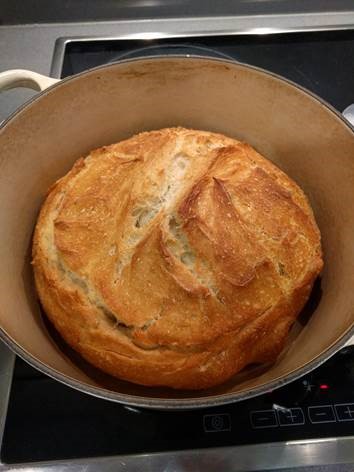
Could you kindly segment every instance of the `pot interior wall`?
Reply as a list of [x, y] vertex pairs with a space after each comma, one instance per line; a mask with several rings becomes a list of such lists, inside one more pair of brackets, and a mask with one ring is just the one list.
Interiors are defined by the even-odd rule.
[[[301, 90], [273, 76], [245, 66], [209, 60], [186, 58], [157, 58], [112, 65], [91, 71], [61, 84], [39, 97], [12, 118], [0, 131], [0, 298], [0, 326], [7, 336], [38, 360], [58, 372], [88, 385], [102, 387], [116, 392], [148, 397], [194, 398], [240, 392], [265, 384], [299, 369], [338, 341], [354, 323], [354, 246], [352, 242], [354, 231], [354, 213], [350, 205], [354, 200], [354, 135], [350, 128], [328, 108]], [[137, 132], [171, 126], [182, 126], [219, 132], [248, 142], [296, 180], [308, 195], [321, 231], [325, 258], [325, 267], [321, 280], [322, 293], [317, 307], [304, 325], [297, 323], [291, 342], [276, 364], [264, 370], [248, 369], [224, 385], [209, 391], [189, 393], [145, 388], [112, 379], [91, 368], [53, 338], [43, 322], [34, 292], [30, 263], [30, 251], [32, 232], [39, 208], [49, 186], [71, 168], [75, 160], [94, 148], [126, 138]]]

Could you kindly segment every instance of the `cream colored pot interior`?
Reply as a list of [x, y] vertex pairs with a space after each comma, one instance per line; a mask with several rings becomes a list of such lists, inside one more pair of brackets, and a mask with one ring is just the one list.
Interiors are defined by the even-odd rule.
[[[80, 388], [97, 387], [109, 390], [108, 396], [123, 401], [126, 394], [145, 398], [164, 399], [213, 399], [232, 392], [234, 400], [260, 387], [299, 371], [341, 340], [354, 323], [354, 210], [354, 135], [350, 128], [330, 109], [300, 89], [264, 72], [244, 66], [213, 60], [185, 58], [156, 58], [118, 64], [94, 70], [61, 83], [40, 96], [7, 122], [0, 132], [0, 326], [13, 348], [19, 347], [55, 375], [65, 375], [68, 382], [77, 381]], [[69, 170], [75, 160], [94, 148], [120, 140], [140, 131], [179, 125], [199, 129], [217, 131], [247, 142], [273, 161], [299, 183], [310, 198], [322, 235], [326, 265], [321, 280], [321, 293], [311, 316], [303, 316], [294, 328], [289, 345], [276, 364], [261, 371], [249, 369], [218, 388], [202, 392], [178, 392], [140, 387], [112, 379], [90, 368], [50, 334], [42, 318], [33, 288], [30, 260], [31, 237], [38, 210], [49, 186], [59, 177]], [[107, 395], [103, 390], [96, 390], [96, 394]]]

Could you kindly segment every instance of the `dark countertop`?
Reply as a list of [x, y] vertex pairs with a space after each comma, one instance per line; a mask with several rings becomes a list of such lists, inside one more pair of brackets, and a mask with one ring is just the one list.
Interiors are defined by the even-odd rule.
[[72, 22], [103, 21], [138, 19], [174, 18], [219, 16], [257, 15], [308, 13], [349, 11], [353, 9], [353, 0], [237, 0], [205, 0], [201, 1], [181, 0], [121, 0], [117, 1], [97, 0], [27, 0], [23, 2], [8, 0], [1, 0], [0, 24], [22, 24], [45, 23]]

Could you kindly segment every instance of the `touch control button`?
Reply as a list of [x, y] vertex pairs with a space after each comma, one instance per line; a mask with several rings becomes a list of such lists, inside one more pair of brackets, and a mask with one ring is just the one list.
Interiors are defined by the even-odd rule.
[[280, 427], [281, 426], [290, 426], [303, 425], [305, 422], [304, 414], [301, 408], [291, 408], [287, 409], [278, 409], [277, 412]]
[[229, 414], [224, 413], [222, 414], [211, 414], [203, 416], [203, 423], [204, 431], [208, 433], [213, 432], [231, 431], [231, 419]]
[[354, 403], [349, 403], [345, 404], [334, 404], [335, 408], [337, 417], [340, 422], [345, 421], [354, 421]]
[[250, 419], [252, 427], [256, 429], [263, 428], [268, 428], [277, 427], [278, 425], [276, 415], [274, 410], [261, 410], [257, 411], [251, 411], [250, 414]]
[[322, 405], [320, 406], [312, 406], [308, 407], [308, 412], [311, 423], [324, 423], [335, 422], [336, 420], [333, 409], [334, 408], [330, 405]]

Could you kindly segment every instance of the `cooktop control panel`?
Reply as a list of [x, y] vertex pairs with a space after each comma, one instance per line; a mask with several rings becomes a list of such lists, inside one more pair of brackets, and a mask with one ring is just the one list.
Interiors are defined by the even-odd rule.
[[348, 346], [312, 373], [286, 386], [258, 397], [238, 403], [207, 409], [178, 412], [155, 411], [116, 404], [83, 394], [61, 384], [39, 373], [20, 360], [16, 361], [14, 381], [12, 386], [2, 451], [2, 459], [4, 463], [61, 459], [159, 451], [298, 440], [352, 435], [354, 431], [354, 348]]

